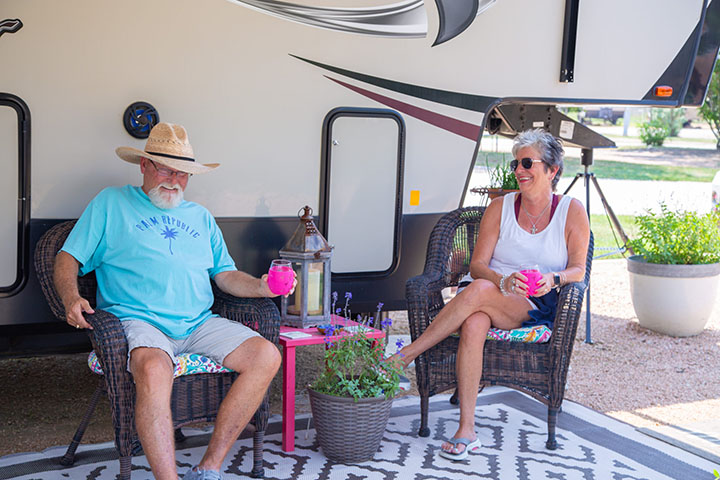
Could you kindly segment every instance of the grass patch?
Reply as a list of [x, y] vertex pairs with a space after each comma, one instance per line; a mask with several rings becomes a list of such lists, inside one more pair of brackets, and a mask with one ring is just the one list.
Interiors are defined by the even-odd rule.
[[[597, 214], [590, 215], [591, 229], [594, 235], [595, 256], [610, 252], [607, 250], [602, 250], [601, 247], [617, 248], [618, 244], [622, 245], [622, 240], [618, 234], [613, 232], [609, 218], [605, 215]], [[618, 219], [626, 235], [631, 238], [635, 235], [636, 231], [635, 220], [635, 216], [631, 215], [617, 215]], [[617, 254], [606, 257], [602, 259], [614, 259], [625, 258], [620, 254]]]
[[[710, 167], [700, 167], [678, 166], [644, 164], [603, 160], [595, 160], [590, 170], [599, 178], [630, 180], [644, 180], [711, 182], [718, 169]], [[513, 159], [509, 152], [482, 152], [476, 162], [476, 166], [485, 167], [487, 163], [491, 168], [497, 165], [503, 159], [508, 162]], [[572, 178], [578, 173], [584, 173], [584, 167], [580, 163], [580, 159], [576, 157], [565, 157], [565, 170], [563, 174], [564, 178]]]
[[[595, 160], [589, 170], [599, 178], [619, 179], [628, 180], [646, 180], [711, 182], [718, 169], [707, 167], [700, 167], [657, 165], [642, 164], [604, 160]], [[578, 173], [584, 172], [584, 167], [578, 158], [566, 157], [564, 176], [571, 177]]]

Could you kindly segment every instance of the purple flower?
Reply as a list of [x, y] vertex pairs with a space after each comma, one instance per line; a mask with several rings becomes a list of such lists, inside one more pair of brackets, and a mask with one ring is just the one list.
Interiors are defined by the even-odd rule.
[[332, 294], [333, 303], [334, 302], [336, 302], [338, 298], [338, 294], [337, 291], [333, 291]]
[[388, 328], [392, 325], [392, 321], [389, 317], [388, 319], [384, 320], [381, 321], [381, 327], [384, 328]]
[[339, 315], [342, 311], [342, 309], [338, 307], [335, 311], [336, 315]]
[[395, 344], [398, 350], [402, 349], [403, 345], [403, 343], [402, 339], [398, 339]]
[[379, 302], [377, 306], [377, 311], [380, 311], [384, 305], [384, 303], [380, 302]]
[[350, 318], [350, 314], [348, 310], [348, 308], [349, 302], [352, 297], [352, 296], [351, 292], [345, 292], [345, 298], [344, 313], [344, 317], [346, 318]]

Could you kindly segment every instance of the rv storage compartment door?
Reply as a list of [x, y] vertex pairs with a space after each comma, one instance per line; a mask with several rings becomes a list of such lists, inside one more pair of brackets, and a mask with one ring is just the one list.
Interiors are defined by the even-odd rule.
[[0, 289], [9, 289], [16, 281], [18, 273], [17, 267], [18, 263], [18, 211], [19, 207], [18, 200], [18, 117], [15, 110], [5, 105], [0, 105], [0, 168], [2, 172], [0, 176]]
[[328, 241], [334, 248], [331, 264], [333, 274], [372, 273], [380, 274], [390, 273], [398, 263], [399, 225], [401, 218], [404, 125], [400, 116], [393, 111], [381, 110], [350, 110], [338, 109], [330, 113], [326, 119], [325, 132], [325, 205], [326, 233]]

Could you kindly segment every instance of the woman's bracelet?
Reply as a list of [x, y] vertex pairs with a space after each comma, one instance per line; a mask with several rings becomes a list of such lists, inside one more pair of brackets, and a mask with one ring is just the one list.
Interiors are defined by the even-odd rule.
[[510, 274], [506, 274], [504, 275], [503, 275], [500, 281], [499, 287], [501, 292], [503, 296], [507, 296], [511, 293], [505, 290], [505, 283], [507, 279], [511, 276]]

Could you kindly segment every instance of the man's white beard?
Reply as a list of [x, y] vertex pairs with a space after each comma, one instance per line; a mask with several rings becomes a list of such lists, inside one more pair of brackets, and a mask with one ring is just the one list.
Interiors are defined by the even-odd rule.
[[[179, 184], [162, 183], [149, 191], [148, 195], [153, 205], [161, 209], [171, 209], [177, 207], [183, 200], [183, 191]], [[160, 189], [163, 187], [175, 190], [169, 192], [166, 190]]]

